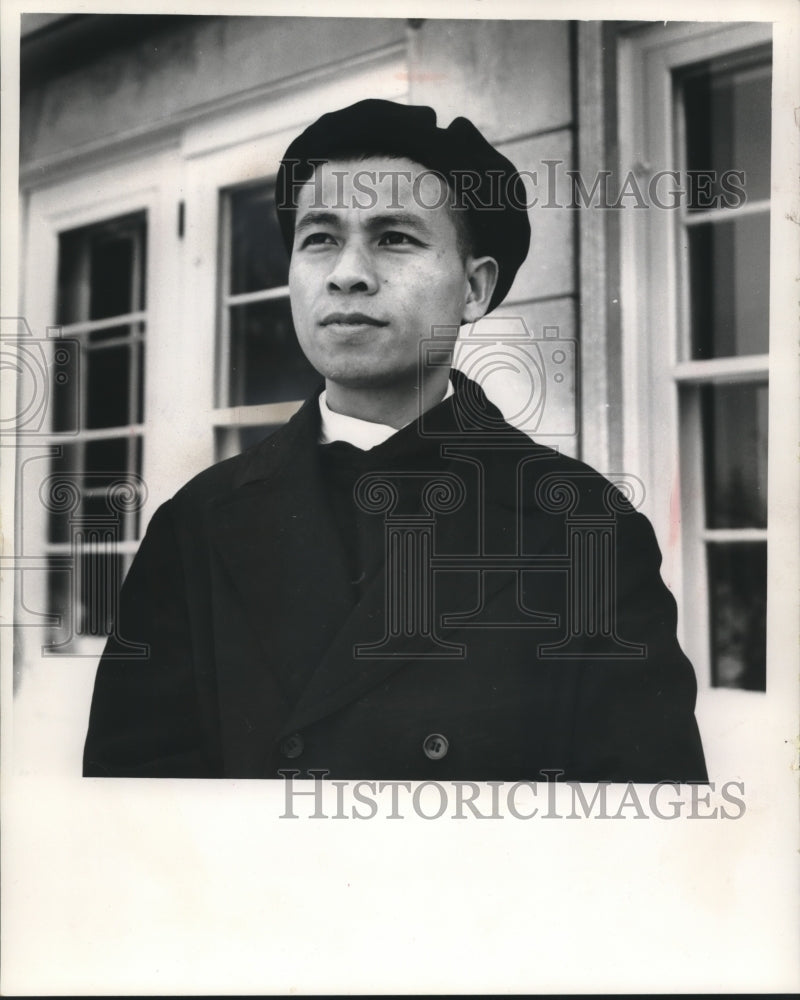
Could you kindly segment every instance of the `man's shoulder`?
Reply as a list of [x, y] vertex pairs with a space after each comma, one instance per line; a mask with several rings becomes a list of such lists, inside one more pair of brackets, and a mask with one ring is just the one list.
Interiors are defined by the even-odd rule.
[[282, 466], [291, 460], [297, 448], [302, 446], [308, 430], [307, 404], [288, 422], [235, 456], [219, 461], [200, 472], [182, 486], [172, 498], [173, 506], [205, 504], [223, 498], [249, 483], [262, 481], [279, 472]]
[[174, 505], [178, 506], [206, 500], [225, 494], [234, 488], [248, 461], [248, 452], [261, 446], [263, 441], [244, 452], [217, 462], [198, 473], [183, 485], [172, 498]]
[[616, 490], [624, 477], [602, 472], [581, 460], [536, 440], [536, 429], [524, 430], [513, 425], [497, 405], [477, 383], [458, 370], [454, 370], [453, 377], [458, 403], [455, 416], [456, 444], [461, 447], [473, 444], [487, 470], [511, 466], [526, 470], [527, 478], [564, 477], [582, 494]]
[[632, 512], [641, 502], [643, 489], [637, 478], [611, 472], [601, 472], [586, 462], [540, 442], [522, 432], [509, 427], [509, 432], [484, 451], [481, 459], [487, 484], [510, 482], [509, 473], [514, 471], [516, 484], [515, 501], [523, 500], [523, 506], [529, 509], [533, 500], [533, 506], [552, 513], [589, 513], [594, 510], [598, 513], [619, 514]]
[[554, 483], [560, 480], [573, 485], [581, 494], [598, 492], [610, 495], [629, 492], [626, 484], [634, 478], [607, 470], [601, 471], [584, 461], [534, 440], [530, 451], [531, 469], [538, 479], [547, 477], [548, 481]]

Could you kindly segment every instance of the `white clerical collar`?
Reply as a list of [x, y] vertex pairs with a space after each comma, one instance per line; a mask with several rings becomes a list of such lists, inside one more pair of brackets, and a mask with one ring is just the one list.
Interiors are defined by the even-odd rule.
[[[364, 451], [369, 450], [385, 442], [400, 429], [384, 424], [364, 420], [332, 411], [328, 406], [324, 389], [319, 398], [321, 421], [320, 443], [327, 444], [336, 441], [344, 441]], [[454, 392], [452, 382], [448, 380], [448, 386], [442, 401], [448, 399]]]

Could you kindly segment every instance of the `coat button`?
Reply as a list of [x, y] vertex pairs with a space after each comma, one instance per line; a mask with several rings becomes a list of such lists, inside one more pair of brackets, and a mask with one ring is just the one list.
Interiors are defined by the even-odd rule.
[[437, 760], [442, 758], [448, 753], [449, 743], [446, 737], [440, 734], [435, 733], [427, 736], [423, 743], [423, 749], [426, 756], [432, 760]]
[[280, 746], [280, 753], [286, 758], [291, 759], [299, 757], [303, 753], [304, 747], [304, 740], [300, 734], [294, 734], [284, 739]]

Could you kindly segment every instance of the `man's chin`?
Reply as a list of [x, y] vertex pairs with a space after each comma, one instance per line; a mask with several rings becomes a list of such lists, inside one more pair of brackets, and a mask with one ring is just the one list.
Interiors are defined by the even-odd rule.
[[400, 373], [385, 371], [378, 369], [363, 369], [355, 370], [351, 369], [331, 369], [322, 372], [327, 383], [349, 390], [370, 391], [395, 390], [406, 386], [409, 391], [415, 391], [417, 384], [417, 371]]

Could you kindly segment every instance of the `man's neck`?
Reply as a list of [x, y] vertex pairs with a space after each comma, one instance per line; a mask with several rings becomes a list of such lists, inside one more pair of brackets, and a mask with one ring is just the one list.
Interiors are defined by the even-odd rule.
[[449, 372], [445, 367], [432, 374], [420, 387], [416, 384], [381, 388], [357, 389], [341, 386], [326, 379], [326, 399], [328, 407], [335, 412], [367, 421], [384, 424], [399, 429], [416, 419], [424, 412], [441, 402], [447, 390]]

